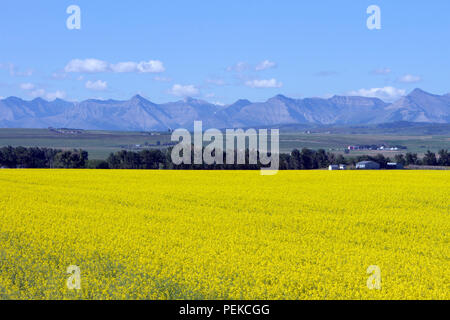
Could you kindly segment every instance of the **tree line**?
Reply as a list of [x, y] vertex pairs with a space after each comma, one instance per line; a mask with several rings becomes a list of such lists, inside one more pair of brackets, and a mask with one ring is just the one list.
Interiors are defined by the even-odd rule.
[[13, 147], [9, 146], [0, 148], [0, 167], [13, 168], [85, 168], [88, 160], [88, 152], [83, 150], [77, 150], [65, 151], [56, 149], [32, 147], [31, 148], [21, 147]]
[[[250, 152], [246, 149], [245, 156], [245, 164], [236, 164], [236, 154], [234, 164], [227, 164], [225, 157], [222, 164], [189, 164], [173, 165], [171, 157], [172, 149], [132, 151], [123, 150], [110, 154], [106, 161], [98, 160], [89, 160], [87, 151], [79, 149], [71, 150], [63, 150], [33, 147], [32, 148], [20, 147], [9, 147], [0, 148], [0, 167], [13, 168], [62, 168], [119, 169], [162, 169], [185, 170], [258, 170], [263, 167], [260, 163], [254, 164], [249, 164]], [[396, 162], [406, 166], [411, 165], [450, 166], [450, 154], [448, 150], [440, 150], [437, 155], [429, 150], [421, 159], [416, 153], [398, 154], [392, 159], [381, 154], [374, 156], [365, 155], [353, 157], [347, 157], [328, 152], [322, 149], [314, 150], [305, 148], [301, 150], [294, 149], [290, 154], [279, 154], [279, 170], [309, 170], [326, 168], [330, 165], [345, 164], [351, 166], [362, 161], [373, 161], [379, 163], [382, 168], [386, 168], [389, 162]]]

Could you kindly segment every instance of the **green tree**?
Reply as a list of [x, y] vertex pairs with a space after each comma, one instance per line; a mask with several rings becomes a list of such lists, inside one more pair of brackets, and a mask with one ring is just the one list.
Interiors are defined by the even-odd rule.
[[399, 164], [406, 165], [406, 159], [404, 155], [402, 154], [396, 154], [394, 160], [395, 158], [395, 162]]
[[436, 166], [438, 163], [436, 156], [437, 155], [429, 150], [428, 150], [423, 159], [423, 164], [426, 165], [432, 166]]
[[406, 165], [414, 165], [418, 164], [418, 157], [417, 153], [407, 153], [405, 157], [406, 163]]
[[439, 158], [438, 164], [442, 166], [450, 166], [450, 154], [448, 150], [445, 150], [443, 149], [438, 152]]

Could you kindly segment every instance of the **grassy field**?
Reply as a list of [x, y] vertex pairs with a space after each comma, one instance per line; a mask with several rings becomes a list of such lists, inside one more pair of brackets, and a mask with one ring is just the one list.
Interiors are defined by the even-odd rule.
[[333, 151], [337, 153], [343, 153], [346, 148], [350, 145], [384, 145], [392, 146], [399, 145], [406, 146], [407, 150], [395, 151], [371, 151], [367, 150], [357, 151], [352, 151], [351, 155], [373, 154], [382, 153], [388, 156], [394, 155], [400, 153], [413, 152], [421, 155], [430, 150], [437, 153], [440, 149], [450, 149], [450, 136], [407, 136], [385, 135], [357, 134], [328, 134], [320, 133], [316, 134], [294, 133], [291, 134], [287, 133], [281, 136], [280, 144], [283, 150], [291, 150], [295, 147], [297, 148], [301, 146], [313, 149], [317, 149], [322, 148], [328, 151]]
[[155, 146], [159, 140], [161, 144], [170, 142], [170, 135], [166, 134], [152, 136], [147, 133], [129, 132], [101, 131], [85, 131], [81, 134], [74, 135], [68, 134], [62, 134], [43, 129], [0, 129], [0, 147], [10, 145], [14, 147], [20, 146], [29, 147], [43, 147], [63, 149], [69, 149], [80, 148], [88, 151], [91, 159], [106, 159], [111, 152], [115, 152], [124, 149], [128, 149], [132, 148], [138, 144], [143, 145], [147, 143]]
[[[76, 135], [61, 134], [42, 129], [0, 129], [0, 146], [21, 146], [30, 147], [34, 146], [66, 149], [81, 148], [88, 151], [91, 159], [106, 159], [110, 153], [125, 149], [134, 149], [137, 144], [143, 146], [146, 142], [150, 145], [156, 145], [158, 141], [162, 144], [170, 143], [170, 135], [166, 133], [152, 136], [147, 133], [95, 131], [86, 131], [82, 134]], [[450, 136], [412, 135], [403, 136], [399, 135], [366, 134], [318, 133], [310, 134], [286, 131], [281, 131], [280, 142], [281, 152], [287, 153], [296, 148], [300, 149], [304, 147], [314, 149], [322, 148], [328, 151], [343, 153], [345, 148], [350, 145], [379, 145], [383, 144], [390, 145], [403, 145], [409, 149], [397, 152], [363, 151], [352, 152], [352, 155], [383, 153], [387, 156], [392, 156], [398, 153], [413, 152], [421, 155], [428, 150], [436, 152], [442, 149], [450, 149]]]
[[[275, 176], [262, 176], [257, 172], [142, 171], [0, 170], [0, 299], [334, 299], [450, 299], [449, 219], [450, 175], [444, 171], [408, 171], [340, 172], [318, 171], [281, 172]], [[69, 290], [66, 284], [68, 278], [67, 269], [72, 264], [80, 269], [81, 290]], [[380, 289], [369, 290], [367, 270], [371, 265], [380, 271]]]

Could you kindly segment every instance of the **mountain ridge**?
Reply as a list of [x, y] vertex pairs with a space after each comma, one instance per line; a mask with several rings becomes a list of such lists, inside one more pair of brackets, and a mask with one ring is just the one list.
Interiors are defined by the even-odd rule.
[[407, 95], [392, 103], [387, 103], [378, 98], [354, 96], [342, 96], [336, 95], [330, 98], [311, 98], [295, 99], [279, 94], [263, 102], [252, 102], [243, 98], [230, 105], [222, 106], [202, 100], [191, 98], [159, 104], [154, 103], [137, 94], [128, 100], [106, 100], [90, 99], [79, 102], [71, 102], [60, 99], [49, 101], [39, 98], [28, 101], [17, 97], [10, 97], [0, 100], [0, 127], [9, 128], [32, 128], [65, 127], [94, 130], [153, 131], [181, 128], [192, 129], [194, 121], [201, 120], [204, 128], [272, 127], [276, 125], [358, 125], [388, 123], [402, 121], [428, 123], [450, 123], [450, 94], [438, 95], [432, 94], [417, 88]]

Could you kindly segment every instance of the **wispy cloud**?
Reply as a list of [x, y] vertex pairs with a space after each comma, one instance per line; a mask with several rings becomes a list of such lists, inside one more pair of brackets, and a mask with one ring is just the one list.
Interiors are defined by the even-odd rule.
[[380, 69], [376, 69], [371, 72], [372, 74], [377, 75], [387, 75], [391, 73], [393, 71], [389, 68], [378, 68]]
[[67, 78], [68, 77], [67, 73], [61, 72], [54, 72], [54, 74], [53, 72], [51, 76], [52, 78], [53, 79], [58, 80], [62, 80]]
[[59, 91], [59, 90], [55, 92], [46, 93], [45, 97], [49, 100], [51, 101], [57, 99], [64, 99], [66, 97], [66, 93], [63, 91]]
[[399, 82], [406, 83], [416, 83], [421, 81], [423, 79], [419, 76], [410, 74], [406, 74], [402, 76], [398, 79]]
[[172, 95], [181, 97], [196, 96], [199, 94], [199, 89], [193, 85], [184, 85], [176, 84], [167, 92]]
[[156, 76], [153, 78], [155, 81], [162, 82], [171, 82], [172, 80], [172, 78], [166, 77]]
[[166, 71], [162, 62], [158, 60], [154, 60], [139, 62], [121, 62], [114, 64], [109, 63], [105, 61], [96, 59], [73, 59], [64, 68], [65, 72], [70, 73], [104, 73], [108, 72], [119, 73], [160, 73]]
[[39, 97], [44, 98], [50, 101], [52, 101], [58, 98], [60, 99], [64, 99], [66, 97], [66, 93], [63, 91], [58, 90], [54, 92], [46, 92], [46, 90], [44, 89], [37, 89], [29, 93], [29, 95], [34, 98], [35, 98]]
[[276, 63], [268, 60], [264, 60], [255, 67], [256, 72], [257, 71], [261, 71], [273, 68], [274, 68], [278, 65]]
[[7, 63], [5, 64], [0, 64], [0, 69], [4, 69], [8, 70], [10, 75], [13, 76], [24, 77], [28, 77], [32, 76], [34, 72], [32, 69], [28, 69], [24, 71], [20, 71], [18, 67], [12, 63]]
[[20, 84], [20, 89], [27, 91], [27, 93], [30, 97], [35, 98], [39, 97], [44, 98], [51, 101], [56, 99], [58, 98], [63, 99], [66, 97], [66, 93], [63, 91], [58, 90], [54, 92], [47, 92], [44, 88], [40, 88], [36, 85], [32, 83], [24, 83]]
[[86, 82], [85, 87], [88, 89], [97, 91], [101, 91], [106, 90], [108, 86], [106, 81], [104, 81], [98, 80], [94, 82], [89, 80], [89, 81]]
[[20, 83], [20, 88], [23, 90], [33, 90], [36, 86], [32, 83], [22, 83], [21, 85]]
[[401, 97], [406, 95], [406, 90], [392, 87], [382, 87], [384, 88], [379, 88], [361, 89], [354, 91], [349, 92], [348, 95], [353, 96], [371, 97], [378, 98], [382, 100], [391, 102]]
[[69, 62], [64, 69], [66, 72], [87, 73], [94, 73], [105, 72], [109, 71], [109, 65], [107, 62], [95, 59], [88, 59], [82, 60], [78, 59], [74, 59]]
[[250, 80], [245, 82], [245, 85], [252, 88], [281, 88], [283, 85], [283, 83], [279, 82], [274, 78], [270, 79], [264, 80]]
[[34, 98], [39, 97], [40, 97], [44, 98], [46, 94], [46, 91], [43, 89], [37, 89], [29, 93], [30, 96]]
[[227, 69], [228, 72], [241, 72], [245, 71], [249, 69], [249, 67], [248, 63], [244, 62], [239, 62], [232, 66], [229, 66]]

